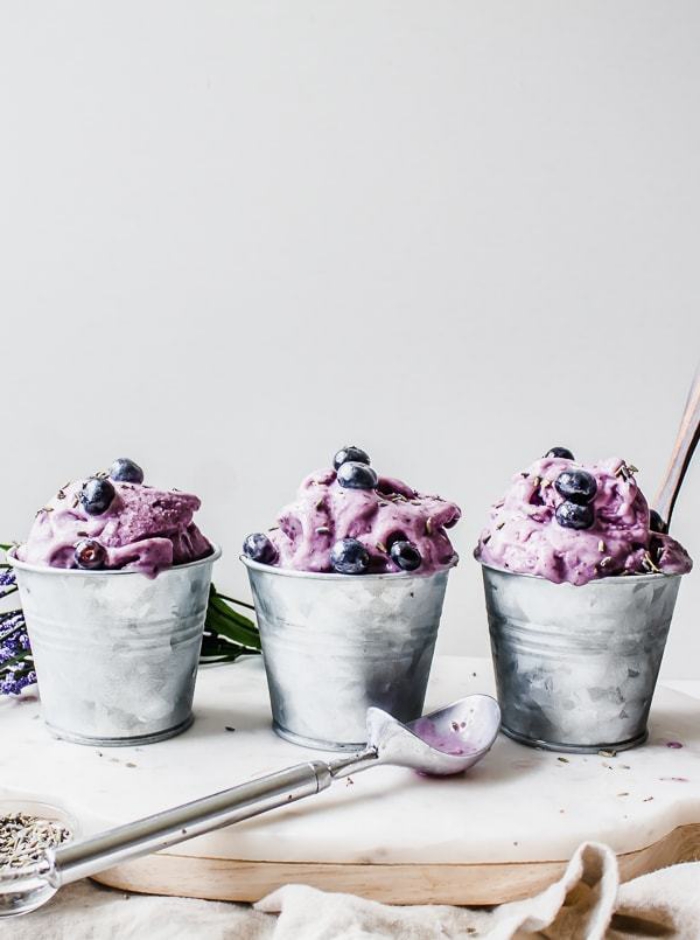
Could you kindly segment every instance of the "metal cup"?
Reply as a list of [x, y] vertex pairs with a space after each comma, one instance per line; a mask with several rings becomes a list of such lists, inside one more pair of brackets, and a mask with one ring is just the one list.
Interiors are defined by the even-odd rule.
[[154, 580], [131, 570], [86, 571], [32, 565], [19, 561], [11, 551], [8, 557], [14, 567], [36, 669], [44, 721], [53, 735], [76, 743], [105, 746], [143, 744], [169, 738], [187, 729], [193, 721], [192, 702], [211, 579], [212, 564], [221, 556], [216, 546], [212, 554], [197, 561], [161, 571]]
[[449, 572], [447, 568], [429, 575], [401, 573], [358, 576], [288, 570], [260, 564], [242, 556], [248, 572], [255, 603], [273, 715], [273, 728], [280, 736], [300, 745], [329, 750], [359, 749], [367, 741], [366, 712], [371, 705], [382, 708], [403, 723], [421, 716]]
[[484, 585], [498, 697], [502, 712], [502, 731], [521, 743], [556, 751], [586, 753], [608, 750], [620, 751], [643, 743], [647, 736], [647, 720], [680, 583], [680, 575], [655, 574], [601, 578], [582, 585], [558, 584], [533, 576], [513, 573], [482, 564]]

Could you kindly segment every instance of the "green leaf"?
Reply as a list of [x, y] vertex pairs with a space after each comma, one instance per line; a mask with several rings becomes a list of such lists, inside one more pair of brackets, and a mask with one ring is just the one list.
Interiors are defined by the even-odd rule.
[[252, 639], [259, 639], [259, 633], [257, 627], [247, 618], [234, 611], [227, 603], [216, 596], [210, 596], [209, 605], [209, 611], [215, 612], [237, 627], [244, 633], [248, 634]]
[[237, 599], [224, 594], [220, 592], [216, 591], [217, 596], [224, 600], [241, 607], [254, 611], [255, 609], [254, 605], [246, 602], [241, 601]]
[[200, 663], [210, 663], [233, 662], [241, 656], [250, 654], [255, 652], [225, 639], [217, 635], [209, 634], [204, 634], [200, 659]]
[[210, 605], [206, 615], [205, 630], [221, 635], [245, 647], [256, 650], [261, 648], [259, 635], [254, 631], [243, 629], [234, 621], [222, 614]]

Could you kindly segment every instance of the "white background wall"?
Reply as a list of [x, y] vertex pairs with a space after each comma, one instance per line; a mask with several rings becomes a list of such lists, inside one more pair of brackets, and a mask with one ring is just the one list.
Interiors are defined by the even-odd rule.
[[[24, 538], [35, 511], [67, 478], [84, 474], [125, 453], [146, 466], [151, 482], [194, 490], [203, 497], [202, 528], [227, 548], [216, 581], [243, 596], [248, 590], [236, 555], [243, 535], [268, 525], [304, 475], [348, 441], [366, 446], [379, 469], [461, 502], [465, 517], [455, 536], [463, 562], [452, 577], [441, 650], [487, 652], [479, 569], [469, 556], [487, 509], [515, 471], [555, 444], [569, 445], [583, 459], [620, 453], [641, 468], [641, 485], [653, 493], [665, 465], [700, 346], [700, 6], [693, 2], [414, 2], [213, 2], [3, 2], [0, 7], [0, 292], [2, 369], [5, 397], [0, 485], [2, 538]], [[667, 676], [700, 677], [700, 568], [683, 586], [665, 666]], [[675, 534], [700, 558], [700, 457], [676, 511]]]

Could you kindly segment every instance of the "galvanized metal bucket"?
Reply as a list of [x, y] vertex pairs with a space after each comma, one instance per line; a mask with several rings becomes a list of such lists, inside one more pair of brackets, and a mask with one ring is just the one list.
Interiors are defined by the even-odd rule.
[[143, 744], [169, 738], [185, 730], [192, 722], [192, 702], [213, 564], [222, 552], [217, 548], [207, 558], [161, 571], [153, 580], [134, 570], [88, 571], [29, 565], [9, 555], [16, 575], [36, 669], [44, 721], [55, 736], [78, 743], [105, 746]]
[[509, 572], [482, 564], [486, 601], [499, 704], [502, 711], [502, 731], [521, 743], [557, 751], [587, 753], [602, 750], [620, 751], [643, 743], [647, 736], [647, 720], [680, 583], [680, 575], [656, 574], [605, 578], [580, 586], [557, 584], [541, 578]]
[[421, 716], [448, 578], [449, 569], [423, 576], [405, 573], [370, 575], [319, 574], [282, 569], [241, 559], [247, 567], [255, 603], [273, 715], [273, 727], [279, 735], [297, 744], [328, 750], [361, 748], [366, 741], [366, 711], [371, 706], [379, 706], [404, 723]]

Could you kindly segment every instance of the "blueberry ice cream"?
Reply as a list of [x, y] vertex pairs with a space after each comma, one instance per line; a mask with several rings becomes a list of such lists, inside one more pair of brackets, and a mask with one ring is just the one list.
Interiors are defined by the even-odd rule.
[[152, 578], [165, 568], [197, 560], [211, 554], [212, 547], [193, 521], [193, 516], [200, 506], [200, 499], [192, 494], [158, 489], [144, 484], [143, 472], [137, 464], [125, 457], [114, 461], [108, 472], [65, 484], [37, 514], [27, 541], [17, 548], [17, 559], [30, 564], [62, 568], [78, 568], [86, 570], [136, 569]]
[[456, 565], [457, 557], [446, 531], [457, 523], [461, 514], [458, 506], [437, 496], [425, 495], [398, 479], [377, 474], [370, 464], [370, 457], [360, 448], [351, 445], [336, 453], [332, 467], [314, 472], [303, 480], [295, 501], [281, 511], [274, 527], [266, 532], [253, 533], [244, 542], [244, 553], [254, 561], [300, 571], [348, 574], [413, 572], [427, 574]]
[[481, 534], [475, 555], [483, 563], [515, 572], [578, 585], [603, 577], [651, 573], [682, 574], [691, 570], [692, 561], [683, 547], [665, 532], [662, 520], [650, 508], [635, 479], [636, 468], [617, 457], [588, 466], [578, 462], [566, 448], [553, 448], [548, 454], [514, 477], [506, 493], [492, 508], [488, 525]]

